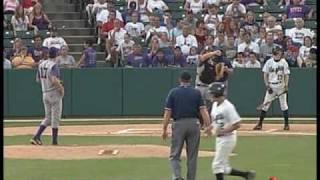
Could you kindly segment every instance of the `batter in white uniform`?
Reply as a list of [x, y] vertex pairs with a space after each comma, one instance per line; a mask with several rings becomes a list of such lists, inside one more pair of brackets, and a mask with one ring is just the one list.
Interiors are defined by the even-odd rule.
[[[287, 97], [287, 93], [283, 93], [283, 92], [288, 91], [288, 86], [290, 70], [287, 62], [283, 57], [283, 50], [279, 48], [276, 48], [273, 52], [273, 57], [266, 62], [262, 70], [264, 74], [264, 82], [266, 86], [267, 90], [264, 100], [264, 104], [271, 101], [275, 96], [280, 95], [279, 97], [280, 107], [284, 117], [284, 130], [289, 130], [288, 110]], [[263, 121], [271, 103], [267, 103], [262, 109], [260, 116], [260, 119], [256, 126], [252, 129], [255, 130], [261, 130], [262, 128]]]
[[214, 102], [212, 106], [211, 114], [211, 118], [213, 122], [210, 128], [206, 129], [205, 132], [211, 131], [213, 126], [216, 136], [216, 143], [215, 147], [216, 149], [216, 153], [212, 163], [212, 167], [213, 173], [216, 177], [216, 180], [224, 180], [224, 175], [237, 176], [244, 178], [246, 180], [253, 180], [256, 175], [254, 171], [243, 171], [232, 168], [229, 162], [229, 157], [233, 150], [236, 144], [237, 138], [236, 130], [240, 127], [240, 123], [241, 119], [233, 104], [225, 98], [224, 94], [225, 84], [218, 82], [214, 82], [209, 87], [209, 91], [213, 96]]

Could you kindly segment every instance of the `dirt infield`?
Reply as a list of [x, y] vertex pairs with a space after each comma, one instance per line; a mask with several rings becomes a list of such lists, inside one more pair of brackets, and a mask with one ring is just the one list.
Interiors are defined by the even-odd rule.
[[[13, 146], [5, 146], [4, 151], [4, 157], [7, 158], [32, 159], [64, 160], [85, 159], [99, 159], [120, 158], [124, 158], [133, 157], [137, 158], [142, 157], [168, 157], [169, 153], [169, 147], [165, 146], [155, 145], [109, 145], [87, 146], [79, 146], [75, 145], [65, 146], [43, 146], [21, 145], [17, 145]], [[213, 157], [214, 152], [206, 151], [199, 151], [199, 157]], [[183, 150], [182, 156], [186, 157], [185, 150]], [[107, 153], [99, 154], [103, 150]], [[116, 150], [119, 152], [116, 154], [112, 154]]]
[[[169, 151], [169, 147], [156, 145], [116, 145], [80, 146], [76, 145], [64, 146], [33, 146], [29, 145], [25, 146], [21, 145], [4, 146], [4, 157], [7, 158], [32, 159], [95, 159], [137, 157], [168, 157]], [[162, 124], [140, 124], [138, 125], [91, 125], [73, 126], [61, 126], [59, 131], [61, 135], [84, 136], [159, 136], [160, 139]], [[262, 131], [252, 131], [254, 124], [244, 124], [238, 131], [239, 136], [259, 136], [282, 135], [316, 135], [316, 124], [294, 124], [290, 126], [290, 131], [282, 131], [283, 125], [279, 124], [266, 124]], [[4, 128], [4, 136], [27, 135], [31, 135], [36, 131], [37, 127], [12, 127], [10, 128]], [[199, 157], [213, 156], [215, 152], [204, 151], [199, 152]], [[51, 128], [47, 128], [49, 129], [43, 134], [47, 135], [51, 135]], [[97, 154], [103, 150], [110, 153], [105, 153], [101, 155]], [[119, 154], [112, 155], [113, 150], [119, 151]], [[183, 152], [183, 156], [185, 156], [185, 152]]]
[[[60, 135], [86, 136], [161, 136], [162, 124], [142, 124], [134, 125], [130, 124], [128, 125], [90, 125], [68, 126], [61, 126], [59, 130]], [[239, 136], [264, 135], [316, 135], [316, 124], [292, 124], [290, 127], [290, 131], [282, 131], [283, 125], [281, 124], [265, 124], [262, 131], [252, 131], [254, 124], [243, 124], [238, 131]], [[31, 135], [35, 132], [37, 127], [11, 127], [9, 128], [4, 128], [4, 136], [27, 135]], [[44, 134], [47, 135], [51, 135], [51, 128], [48, 128]], [[168, 129], [170, 132], [170, 127]]]

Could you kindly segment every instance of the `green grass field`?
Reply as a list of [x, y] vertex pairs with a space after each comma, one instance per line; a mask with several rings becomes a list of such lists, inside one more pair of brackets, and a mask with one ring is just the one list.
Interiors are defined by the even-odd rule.
[[[4, 159], [4, 179], [7, 180], [170, 180], [171, 173], [168, 158], [128, 158], [126, 159], [76, 160], [34, 160]], [[256, 180], [268, 180], [268, 176], [277, 176], [279, 180], [316, 180], [316, 136], [271, 136], [245, 137], [239, 136], [235, 152], [237, 156], [231, 157], [231, 163], [233, 167], [241, 169], [253, 169], [257, 171], [257, 175]], [[158, 137], [112, 137], [104, 136], [100, 137], [94, 136], [60, 136], [60, 145], [74, 144], [85, 145], [112, 144], [148, 144], [169, 145], [169, 140], [165, 143]], [[197, 180], [214, 180], [211, 170], [211, 165], [212, 157], [208, 158], [199, 158], [198, 163], [198, 167]], [[9, 136], [4, 138], [4, 145], [17, 145], [28, 144], [29, 136]], [[202, 137], [200, 148], [202, 150], [212, 150], [214, 147], [214, 137], [209, 138]], [[44, 135], [43, 140], [50, 143], [50, 137]], [[185, 159], [181, 161], [184, 173], [185, 175]], [[226, 180], [240, 180], [239, 178], [227, 177]]]

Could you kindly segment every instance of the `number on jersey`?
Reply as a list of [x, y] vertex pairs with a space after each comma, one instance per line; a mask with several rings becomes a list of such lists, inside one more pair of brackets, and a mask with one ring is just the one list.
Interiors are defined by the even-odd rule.
[[39, 70], [39, 74], [40, 78], [46, 79], [48, 77], [47, 72], [48, 68], [45, 67], [41, 67]]

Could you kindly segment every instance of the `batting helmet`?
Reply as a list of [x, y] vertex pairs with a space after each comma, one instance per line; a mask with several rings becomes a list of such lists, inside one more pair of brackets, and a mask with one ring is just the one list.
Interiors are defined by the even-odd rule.
[[224, 95], [224, 92], [226, 87], [224, 83], [219, 82], [215, 82], [209, 85], [209, 93], [213, 95], [215, 97], [219, 97]]

